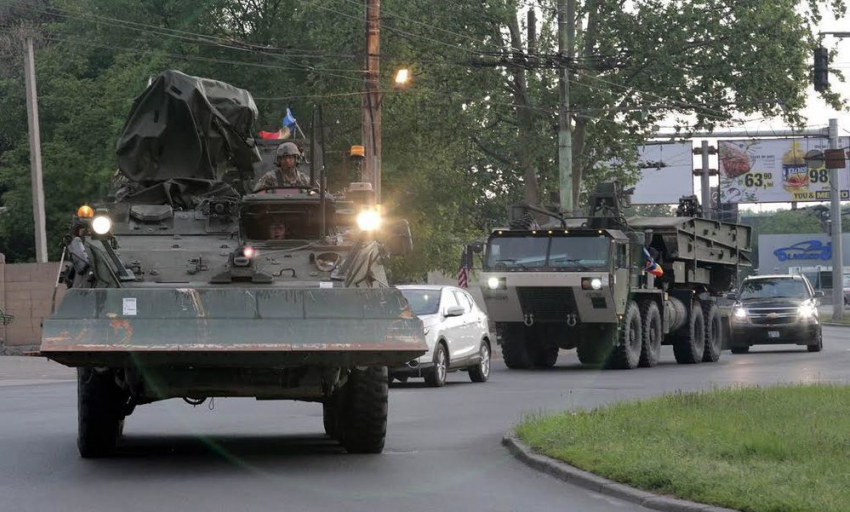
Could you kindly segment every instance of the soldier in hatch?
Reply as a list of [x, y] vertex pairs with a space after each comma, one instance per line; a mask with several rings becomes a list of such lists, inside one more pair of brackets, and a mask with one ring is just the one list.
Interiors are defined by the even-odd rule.
[[310, 180], [308, 176], [298, 171], [297, 166], [301, 153], [296, 144], [292, 142], [286, 142], [277, 147], [275, 158], [275, 162], [278, 168], [263, 175], [258, 181], [254, 188], [255, 192], [268, 188], [292, 186], [293, 187], [311, 187]]
[[284, 240], [286, 236], [286, 226], [281, 222], [273, 222], [269, 227], [269, 240]]

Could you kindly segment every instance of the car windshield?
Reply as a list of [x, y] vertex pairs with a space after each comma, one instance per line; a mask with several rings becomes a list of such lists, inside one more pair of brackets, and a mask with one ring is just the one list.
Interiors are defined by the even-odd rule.
[[581, 237], [529, 237], [499, 237], [491, 239], [487, 254], [486, 268], [522, 269], [549, 267], [568, 270], [584, 270], [606, 268], [609, 256], [610, 240], [605, 236]]
[[797, 298], [801, 299], [808, 298], [808, 291], [802, 279], [789, 279], [763, 279], [749, 280], [744, 282], [741, 292], [741, 300], [756, 299], [783, 298]]
[[424, 315], [435, 314], [439, 311], [440, 294], [440, 290], [410, 289], [402, 289], [401, 292], [408, 301], [413, 312], [419, 316]]
[[845, 275], [847, 274], [843, 275], [843, 287], [846, 288], [850, 288], [850, 275]]

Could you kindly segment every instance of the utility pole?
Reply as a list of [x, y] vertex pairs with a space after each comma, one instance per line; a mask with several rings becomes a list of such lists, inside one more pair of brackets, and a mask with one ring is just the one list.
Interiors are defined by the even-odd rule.
[[[574, 210], [572, 183], [572, 144], [571, 121], [569, 116], [570, 98], [570, 71], [568, 65], [564, 65], [561, 70], [559, 93], [559, 185], [561, 211], [570, 213]], [[562, 58], [566, 56], [568, 64], [572, 62], [573, 52], [573, 44], [575, 25], [575, 0], [558, 0], [559, 54]]]
[[381, 96], [379, 84], [380, 52], [380, 0], [366, 0], [366, 61], [365, 88], [362, 103], [362, 138], [366, 150], [363, 171], [363, 180], [373, 184], [377, 204], [381, 204]]
[[[840, 194], [839, 169], [831, 165], [830, 174], [831, 229], [832, 261], [833, 305], [833, 318], [836, 322], [843, 318], [843, 267], [842, 224]], [[829, 149], [834, 150], [839, 149], [838, 132], [838, 119], [829, 119]]]
[[30, 151], [32, 192], [36, 256], [37, 262], [42, 263], [47, 262], [47, 249], [45, 225], [45, 217], [41, 151], [40, 146], [40, 133], [33, 45], [32, 37], [27, 37], [24, 42], [25, 74]]

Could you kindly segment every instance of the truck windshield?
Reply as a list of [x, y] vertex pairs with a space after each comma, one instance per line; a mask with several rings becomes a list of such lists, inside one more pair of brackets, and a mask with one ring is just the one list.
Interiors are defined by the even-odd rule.
[[606, 268], [609, 256], [610, 241], [606, 236], [582, 237], [553, 237], [500, 237], [491, 239], [488, 247], [486, 267], [490, 269], [506, 269], [504, 270], [551, 268], [566, 270], [585, 270]]
[[807, 288], [802, 279], [792, 279], [785, 278], [781, 279], [758, 279], [745, 281], [742, 286], [740, 300], [756, 299], [785, 298], [795, 298], [804, 299], [809, 297]]

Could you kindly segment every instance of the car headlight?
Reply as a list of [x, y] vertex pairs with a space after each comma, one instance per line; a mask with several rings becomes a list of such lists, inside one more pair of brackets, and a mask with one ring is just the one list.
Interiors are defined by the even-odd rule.
[[490, 277], [487, 281], [487, 285], [490, 290], [506, 289], [506, 278], [502, 277]]
[[817, 309], [813, 305], [809, 304], [801, 304], [798, 309], [798, 316], [802, 319], [808, 319], [813, 318], [817, 316]]
[[99, 235], [105, 235], [111, 231], [112, 227], [112, 221], [108, 216], [104, 215], [99, 215], [94, 217], [91, 223], [92, 230]]
[[738, 321], [745, 321], [747, 318], [747, 311], [742, 307], [738, 306], [733, 309], [733, 318]]
[[359, 213], [356, 219], [359, 228], [364, 231], [373, 231], [379, 229], [382, 221], [380, 215], [376, 210], [368, 209], [370, 210], [365, 210]]

